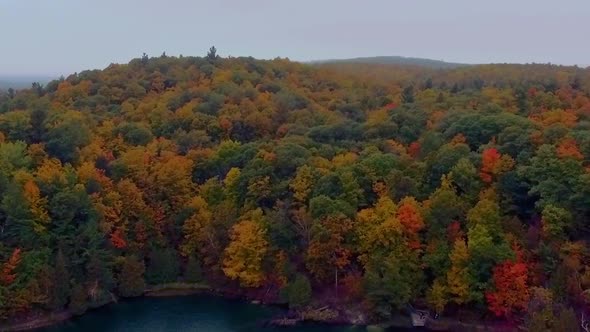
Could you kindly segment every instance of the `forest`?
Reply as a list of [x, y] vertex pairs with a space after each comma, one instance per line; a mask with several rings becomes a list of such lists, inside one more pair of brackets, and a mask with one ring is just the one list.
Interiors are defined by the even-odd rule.
[[286, 59], [258, 60], [248, 57], [220, 58], [213, 49], [204, 57], [141, 56], [125, 64], [113, 64], [103, 70], [88, 70], [27, 89], [0, 92], [0, 322], [33, 313], [66, 310], [78, 314], [116, 298], [141, 296], [149, 286], [176, 282], [201, 283], [272, 303], [285, 303], [294, 309], [325, 302], [360, 308], [376, 321], [385, 320], [410, 306], [426, 307], [444, 317], [467, 313], [488, 319], [517, 322], [532, 331], [574, 331], [586, 328], [590, 293], [590, 223], [590, 69], [546, 64], [493, 64], [436, 69], [418, 66], [350, 63], [303, 64]]

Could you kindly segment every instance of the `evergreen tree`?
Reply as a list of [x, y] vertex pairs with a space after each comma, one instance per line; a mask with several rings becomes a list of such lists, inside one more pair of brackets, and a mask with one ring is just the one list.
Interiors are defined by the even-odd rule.
[[171, 249], [154, 249], [149, 256], [149, 262], [146, 273], [146, 279], [149, 284], [162, 284], [176, 281], [179, 274], [179, 263], [177, 253]]
[[404, 104], [413, 103], [414, 103], [415, 99], [414, 94], [414, 88], [411, 84], [410, 86], [405, 87], [402, 93], [401, 99]]
[[308, 278], [301, 274], [297, 274], [294, 280], [288, 283], [281, 291], [281, 298], [288, 303], [290, 308], [299, 308], [304, 306], [308, 304], [311, 298], [312, 292], [311, 285]]
[[69, 297], [71, 293], [70, 276], [69, 270], [62, 250], [60, 249], [57, 254], [55, 261], [55, 265], [52, 272], [52, 288], [51, 293], [50, 306], [54, 309], [60, 309], [64, 307], [67, 303]]
[[72, 290], [72, 294], [70, 302], [68, 308], [73, 314], [77, 315], [81, 315], [87, 311], [88, 307], [88, 295], [87, 291], [83, 285], [83, 284], [76, 283]]
[[124, 297], [132, 297], [142, 295], [146, 287], [143, 275], [145, 270], [144, 263], [139, 261], [136, 257], [129, 256], [124, 259], [118, 281], [118, 290], [120, 295]]
[[217, 50], [215, 46], [211, 46], [206, 56], [208, 60], [216, 60], [218, 58], [217, 51]]
[[193, 255], [192, 254], [189, 258], [185, 268], [184, 274], [184, 278], [187, 282], [196, 283], [202, 281], [202, 272], [200, 264], [197, 258]]

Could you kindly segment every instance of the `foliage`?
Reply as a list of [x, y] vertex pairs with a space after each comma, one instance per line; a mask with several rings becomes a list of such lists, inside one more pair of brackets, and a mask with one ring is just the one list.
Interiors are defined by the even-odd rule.
[[283, 300], [287, 302], [290, 308], [299, 308], [305, 306], [309, 303], [311, 299], [312, 293], [311, 285], [307, 277], [301, 274], [299, 274], [281, 290], [281, 294], [283, 298]]
[[262, 261], [268, 249], [268, 243], [266, 239], [266, 231], [260, 222], [251, 220], [243, 220], [232, 227], [230, 235], [231, 242], [225, 250], [225, 257], [223, 263], [223, 271], [230, 279], [238, 279], [241, 285], [247, 287], [256, 287], [261, 285], [264, 277], [262, 269]]
[[[286, 59], [262, 60], [240, 57], [221, 58], [213, 46], [205, 57], [143, 57], [99, 70], [83, 71], [41, 86], [0, 94], [0, 319], [42, 310], [69, 309], [79, 314], [116, 296], [136, 296], [147, 284], [205, 280], [215, 287], [241, 286], [260, 296], [277, 297], [281, 289], [293, 307], [311, 302], [311, 282], [317, 295], [333, 291], [334, 301], [362, 302], [379, 315], [389, 317], [410, 303], [427, 303], [439, 313], [466, 309], [491, 311], [549, 329], [572, 320], [575, 313], [561, 308], [582, 308], [587, 305], [590, 283], [587, 218], [590, 214], [590, 126], [590, 72], [583, 68], [548, 65], [480, 65], [439, 68], [361, 63], [300, 64]], [[551, 305], [533, 305], [539, 286], [550, 292]]]
[[118, 280], [118, 290], [120, 295], [124, 297], [132, 297], [142, 295], [145, 288], [145, 283], [143, 275], [145, 270], [144, 264], [132, 256], [129, 256], [124, 258]]
[[179, 263], [176, 251], [169, 249], [154, 249], [149, 256], [149, 263], [146, 270], [146, 281], [151, 284], [161, 284], [176, 281], [180, 271], [179, 268]]
[[529, 295], [528, 276], [527, 277], [528, 269], [526, 263], [516, 262], [505, 262], [495, 267], [493, 277], [495, 291], [489, 292], [486, 295], [490, 310], [499, 316], [509, 316], [518, 310], [525, 310], [528, 302]]

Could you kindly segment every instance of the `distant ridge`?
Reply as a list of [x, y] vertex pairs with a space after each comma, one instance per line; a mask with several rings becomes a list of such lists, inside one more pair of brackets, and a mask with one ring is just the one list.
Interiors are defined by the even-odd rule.
[[43, 85], [54, 79], [58, 77], [42, 76], [4, 76], [0, 75], [0, 90], [6, 90], [10, 88], [15, 89], [21, 89], [30, 88], [33, 82], [37, 82]]
[[466, 66], [470, 66], [468, 64], [445, 62], [445, 61], [421, 58], [397, 56], [377, 56], [373, 57], [361, 57], [346, 59], [333, 59], [313, 61], [309, 63], [316, 64], [350, 63], [397, 65], [411, 65], [424, 67], [438, 69], [449, 69]]

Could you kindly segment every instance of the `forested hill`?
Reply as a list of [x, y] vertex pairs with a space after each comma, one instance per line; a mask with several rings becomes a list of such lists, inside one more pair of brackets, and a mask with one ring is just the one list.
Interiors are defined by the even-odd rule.
[[441, 60], [437, 60], [422, 58], [395, 56], [376, 56], [374, 57], [363, 57], [344, 59], [336, 59], [313, 61], [312, 63], [322, 64], [331, 63], [341, 63], [364, 64], [400, 65], [418, 66], [435, 69], [449, 69], [467, 66], [467, 64], [447, 62]]
[[577, 68], [542, 65], [483, 65], [444, 70], [398, 66], [347, 64], [314, 66], [281, 59], [262, 61], [249, 58], [220, 58], [211, 53], [206, 57], [145, 57], [101, 70], [86, 71], [28, 90], [0, 96], [0, 315], [5, 320], [38, 310], [71, 309], [75, 314], [116, 297], [140, 296], [147, 285], [177, 281], [204, 282], [218, 289], [237, 289], [266, 301], [286, 301], [293, 309], [325, 300], [364, 310], [374, 319], [386, 318], [408, 305], [427, 305], [444, 316], [467, 310], [486, 317], [498, 316], [549, 329], [551, 324], [572, 324], [586, 304], [590, 278], [587, 224], [590, 210], [590, 71]]

